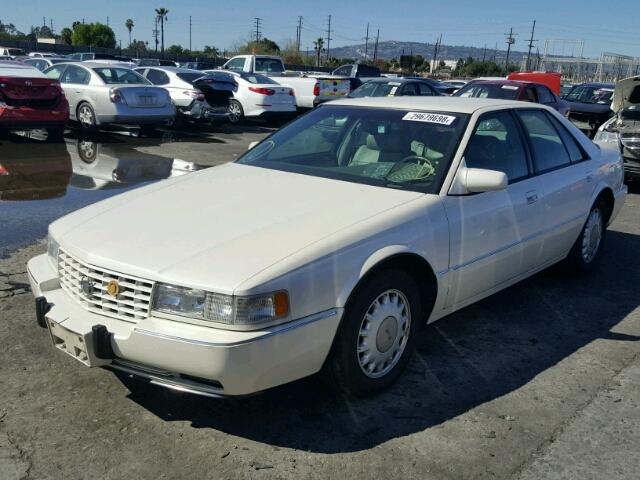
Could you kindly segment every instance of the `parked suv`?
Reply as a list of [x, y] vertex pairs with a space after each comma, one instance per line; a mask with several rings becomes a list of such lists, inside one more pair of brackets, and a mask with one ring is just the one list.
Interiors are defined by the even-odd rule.
[[614, 89], [614, 84], [608, 83], [585, 83], [574, 86], [564, 98], [568, 103], [571, 111], [569, 118], [578, 128], [582, 130], [592, 139], [599, 127], [612, 116], [611, 105]]

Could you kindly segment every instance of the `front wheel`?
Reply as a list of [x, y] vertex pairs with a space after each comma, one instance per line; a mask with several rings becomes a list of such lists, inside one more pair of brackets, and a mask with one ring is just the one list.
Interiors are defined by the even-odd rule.
[[412, 277], [404, 271], [392, 269], [381, 272], [358, 288], [348, 305], [335, 341], [327, 367], [333, 379], [340, 389], [354, 396], [364, 396], [376, 393], [392, 385], [398, 378], [404, 369], [415, 347], [415, 339], [423, 313], [418, 286]]
[[242, 106], [237, 100], [231, 100], [228, 107], [229, 119], [230, 122], [236, 124], [240, 123], [244, 118], [244, 114]]
[[568, 262], [573, 268], [579, 272], [590, 272], [594, 267], [600, 257], [605, 237], [608, 210], [604, 201], [598, 199], [591, 209], [584, 226], [578, 238], [572, 248], [568, 257]]

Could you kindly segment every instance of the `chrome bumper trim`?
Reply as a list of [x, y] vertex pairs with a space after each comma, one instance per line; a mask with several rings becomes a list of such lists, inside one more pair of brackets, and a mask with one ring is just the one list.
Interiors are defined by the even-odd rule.
[[251, 339], [225, 343], [210, 342], [194, 339], [185, 338], [172, 335], [155, 332], [140, 328], [135, 328], [134, 332], [140, 334], [168, 340], [181, 342], [204, 347], [232, 347], [249, 344], [269, 338], [309, 324], [317, 321], [335, 316], [339, 313], [337, 309], [332, 309], [314, 314], [283, 324], [275, 326], [271, 330]]

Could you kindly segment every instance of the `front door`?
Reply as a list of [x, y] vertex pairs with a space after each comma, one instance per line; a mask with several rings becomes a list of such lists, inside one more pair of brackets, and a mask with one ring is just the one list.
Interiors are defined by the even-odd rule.
[[463, 195], [449, 195], [443, 200], [450, 227], [450, 271], [451, 279], [447, 302], [447, 307], [468, 303], [492, 289], [502, 285], [534, 267], [541, 254], [542, 207], [541, 202], [541, 186], [538, 178], [531, 175], [531, 167], [521, 130], [513, 113], [508, 110], [483, 115], [478, 121], [465, 153], [462, 167], [503, 171], [509, 179], [509, 185], [505, 190]]
[[90, 74], [85, 68], [75, 65], [68, 65], [60, 78], [60, 81], [64, 89], [68, 101], [71, 114], [75, 118], [78, 104], [86, 95], [86, 87], [90, 80]]

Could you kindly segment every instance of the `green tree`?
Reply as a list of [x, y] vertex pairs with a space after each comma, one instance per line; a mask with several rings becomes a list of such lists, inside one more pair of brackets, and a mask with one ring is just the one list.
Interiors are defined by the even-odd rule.
[[316, 66], [320, 67], [320, 60], [321, 54], [324, 50], [324, 39], [320, 37], [313, 41], [314, 46], [314, 50], [316, 53]]
[[156, 16], [156, 20], [160, 23], [161, 29], [161, 51], [164, 58], [164, 25], [165, 21], [168, 21], [168, 16], [169, 10], [165, 8], [157, 8], [155, 10]]
[[180, 45], [175, 44], [170, 46], [166, 49], [166, 53], [173, 56], [177, 55], [181, 55], [185, 52], [184, 48]]
[[60, 34], [60, 38], [64, 41], [65, 44], [70, 45], [72, 44], [72, 38], [73, 32], [70, 28], [66, 27], [61, 30]]
[[135, 52], [135, 56], [138, 57], [142, 54], [146, 54], [147, 52], [147, 47], [144, 41], [133, 39], [133, 41], [129, 44], [128, 49], [131, 52]]
[[218, 57], [220, 54], [219, 50], [215, 47], [213, 46], [205, 45], [203, 49], [203, 54], [208, 57]]
[[82, 24], [78, 24], [74, 29], [72, 37], [72, 45], [83, 45], [110, 48], [115, 48], [116, 43], [114, 31], [109, 26], [96, 22], [97, 23]]
[[134, 21], [131, 19], [127, 19], [125, 22], [125, 27], [127, 28], [129, 35], [129, 44], [131, 44], [131, 38], [132, 30], [134, 27]]
[[246, 44], [239, 49], [239, 53], [250, 54], [280, 54], [280, 48], [277, 43], [263, 36], [259, 41], [251, 41]]

